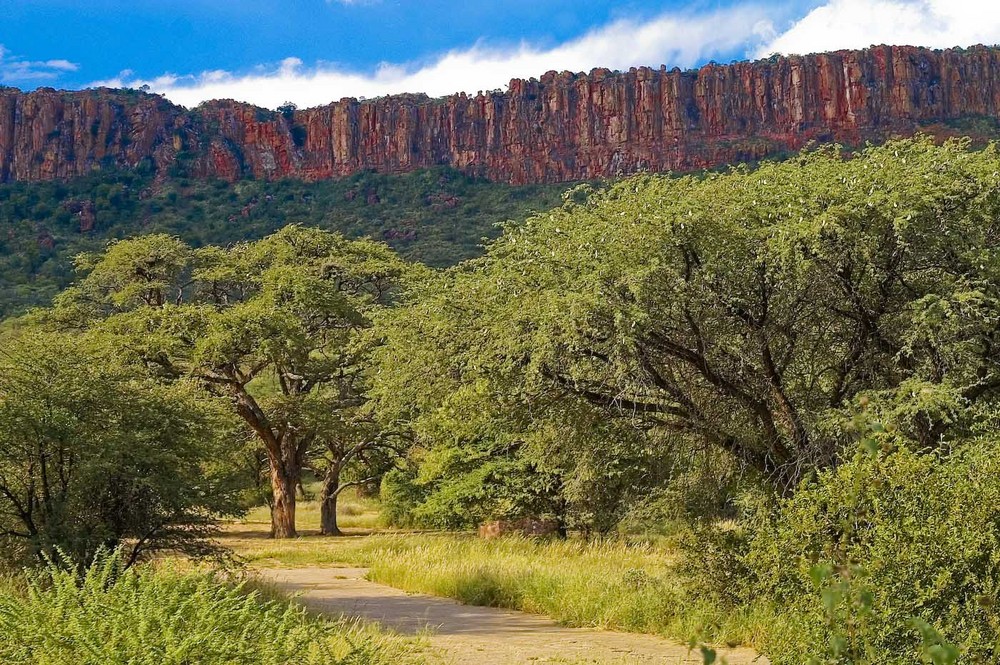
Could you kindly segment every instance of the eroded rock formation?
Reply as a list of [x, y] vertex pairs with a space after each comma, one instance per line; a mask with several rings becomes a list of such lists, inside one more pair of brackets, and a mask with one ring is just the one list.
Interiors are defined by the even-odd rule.
[[322, 179], [340, 177], [365, 169], [399, 173], [442, 163], [496, 180], [518, 184], [593, 179], [642, 171], [690, 170], [755, 159], [798, 149], [810, 141], [838, 141], [851, 144], [919, 131], [963, 133], [946, 124], [963, 118], [985, 118], [975, 127], [992, 131], [1000, 110], [1000, 49], [981, 46], [943, 51], [884, 46], [867, 49], [723, 65], [709, 64], [696, 71], [641, 68], [619, 73], [597, 68], [588, 74], [548, 72], [538, 80], [512, 80], [508, 90], [435, 99], [420, 95], [400, 95], [365, 101], [345, 99], [320, 108], [281, 113], [231, 101], [212, 101], [190, 111], [148, 93], [102, 89], [66, 93], [44, 88], [27, 94], [11, 88], [0, 89], [0, 181], [29, 181], [77, 176], [105, 167], [148, 167], [164, 174], [176, 168], [192, 175], [236, 180], [242, 177]]

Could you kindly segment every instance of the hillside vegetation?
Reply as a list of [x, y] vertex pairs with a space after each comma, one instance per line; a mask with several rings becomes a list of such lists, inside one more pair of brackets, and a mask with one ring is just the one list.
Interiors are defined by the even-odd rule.
[[246, 180], [233, 184], [220, 180], [156, 179], [141, 170], [104, 172], [64, 182], [0, 184], [0, 317], [21, 312], [31, 306], [45, 304], [73, 278], [73, 258], [78, 252], [99, 250], [109, 240], [160, 231], [178, 236], [196, 246], [221, 245], [262, 237], [292, 222], [340, 232], [350, 237], [366, 236], [389, 243], [405, 258], [435, 266], [448, 266], [481, 253], [482, 240], [500, 234], [497, 224], [557, 205], [565, 185], [510, 186], [472, 178], [452, 169], [440, 168], [396, 176], [364, 172], [342, 180], [308, 183], [292, 180], [273, 182]]

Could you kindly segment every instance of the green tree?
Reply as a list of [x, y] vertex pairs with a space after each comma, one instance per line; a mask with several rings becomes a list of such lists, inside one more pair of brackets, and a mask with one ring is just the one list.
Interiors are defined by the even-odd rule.
[[397, 462], [407, 454], [408, 442], [398, 433], [382, 429], [371, 416], [362, 409], [344, 408], [342, 404], [331, 404], [325, 411], [326, 421], [315, 426], [317, 447], [311, 458], [311, 466], [321, 481], [320, 503], [321, 507], [320, 524], [321, 535], [342, 536], [337, 519], [337, 508], [339, 496], [346, 490], [379, 482], [384, 474], [396, 467]]
[[405, 306], [380, 311], [375, 327], [379, 340], [372, 391], [373, 410], [385, 428], [410, 432], [413, 442], [408, 459], [416, 465], [415, 473], [394, 473], [389, 480], [386, 512], [401, 524], [414, 523], [433, 527], [467, 528], [485, 520], [548, 516], [562, 527], [604, 532], [614, 527], [629, 505], [657, 487], [681, 460], [650, 445], [644, 433], [623, 420], [607, 418], [605, 412], [561, 386], [527, 377], [522, 364], [491, 355], [495, 331], [479, 327], [493, 320], [495, 302], [479, 297], [490, 288], [476, 271], [457, 270], [436, 274], [411, 289]]
[[295, 536], [295, 492], [311, 451], [318, 445], [325, 426], [343, 410], [362, 406], [367, 347], [361, 340], [372, 310], [387, 304], [409, 268], [386, 246], [367, 240], [350, 241], [326, 231], [290, 226], [262, 240], [225, 249], [211, 247], [195, 250], [168, 236], [154, 235], [114, 243], [101, 255], [80, 261], [85, 277], [60, 297], [55, 318], [65, 323], [88, 322], [120, 341], [122, 352], [140, 359], [167, 379], [189, 377], [198, 380], [211, 391], [230, 400], [235, 411], [259, 440], [267, 456], [271, 488], [272, 536], [281, 538]]
[[[994, 146], [977, 152], [956, 141], [939, 147], [917, 138], [869, 148], [845, 159], [837, 148], [809, 151], [790, 161], [698, 177], [644, 176], [625, 180], [599, 192], [576, 190], [561, 207], [508, 228], [482, 258], [458, 267], [397, 316], [424, 324], [389, 329], [384, 352], [385, 400], [390, 404], [420, 379], [426, 393], [402, 402], [403, 419], [440, 409], [457, 392], [486, 380], [488, 395], [523, 395], [522, 405], [543, 404], [554, 395], [573, 395], [655, 437], [649, 441], [680, 449], [693, 443], [716, 447], [788, 493], [810, 469], [835, 464], [844, 437], [840, 425], [852, 399], [867, 390], [906, 412], [906, 426], [918, 446], [934, 446], [969, 423], [962, 406], [994, 398], [1000, 385], [1000, 194], [1000, 155]], [[419, 350], [419, 339], [434, 339], [442, 350]]]
[[44, 559], [61, 560], [64, 554], [79, 566], [87, 563], [102, 549], [125, 547], [129, 564], [146, 554], [167, 549], [202, 555], [212, 549], [209, 540], [217, 514], [236, 514], [238, 491], [223, 463], [228, 411], [188, 380], [165, 385], [149, 376], [142, 368], [122, 363], [106, 346], [79, 338], [27, 330], [0, 341], [0, 550], [9, 563], [41, 563]]

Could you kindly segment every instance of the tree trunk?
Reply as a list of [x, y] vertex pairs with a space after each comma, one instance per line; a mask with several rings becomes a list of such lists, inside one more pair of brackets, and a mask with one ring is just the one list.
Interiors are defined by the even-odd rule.
[[295, 493], [297, 482], [292, 474], [272, 463], [271, 468], [272, 499], [271, 512], [271, 537], [276, 539], [293, 538], [297, 536], [295, 523], [296, 503], [296, 497]]
[[332, 464], [325, 475], [321, 497], [321, 535], [338, 536], [343, 535], [337, 524], [337, 502], [339, 494], [340, 478], [340, 470], [338, 465]]
[[568, 538], [567, 516], [568, 508], [566, 499], [562, 495], [560, 489], [560, 495], [557, 500], [556, 505], [556, 519], [557, 525], [556, 534], [559, 539], [564, 540]]

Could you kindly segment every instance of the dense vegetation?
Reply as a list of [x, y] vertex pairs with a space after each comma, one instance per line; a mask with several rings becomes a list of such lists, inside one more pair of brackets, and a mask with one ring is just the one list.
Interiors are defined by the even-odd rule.
[[962, 654], [962, 662], [986, 663], [995, 661], [1000, 653], [1000, 478], [1000, 443], [995, 432], [986, 437], [953, 442], [939, 450], [915, 452], [904, 438], [894, 434], [870, 439], [837, 469], [825, 471], [746, 534], [747, 547], [736, 554], [742, 570], [717, 581], [739, 606], [773, 603], [781, 609], [777, 624], [783, 629], [769, 631], [766, 646], [774, 661], [793, 663], [802, 654], [823, 654], [832, 662], [879, 663], [913, 662], [917, 635], [934, 626], [935, 640]]
[[[456, 527], [491, 517], [543, 514], [586, 531], [604, 531], [643, 506], [687, 524], [688, 573], [701, 593], [734, 610], [765, 602], [783, 608], [765, 647], [775, 663], [801, 663], [807, 653], [820, 662], [912, 662], [917, 656], [919, 625], [979, 663], [995, 659], [1000, 643], [997, 621], [1000, 512], [991, 498], [999, 489], [992, 467], [1000, 370], [1000, 151], [916, 140], [867, 149], [846, 160], [833, 149], [810, 152], [790, 161], [703, 177], [635, 177], [565, 205], [508, 230], [483, 256], [421, 283], [405, 306], [385, 311], [377, 327], [384, 335], [373, 392], [380, 417], [414, 430], [413, 467], [385, 477], [389, 513], [400, 522]], [[735, 527], [719, 531], [719, 518], [736, 519]]]
[[102, 549], [126, 548], [129, 563], [160, 550], [176, 550], [197, 555], [209, 552], [216, 518], [241, 511], [243, 493], [231, 450], [236, 427], [226, 416], [225, 404], [210, 398], [192, 381], [165, 383], [135, 363], [123, 362], [101, 340], [21, 329], [0, 342], [0, 565], [59, 560], [87, 563]]
[[422, 662], [411, 644], [379, 635], [374, 629], [312, 619], [301, 609], [284, 602], [268, 600], [255, 590], [206, 573], [150, 568], [123, 570], [119, 556], [102, 557], [80, 577], [53, 566], [32, 574], [24, 585], [17, 586], [0, 583], [0, 661], [9, 665], [104, 665], [111, 662], [157, 665], [286, 665], [293, 662], [308, 665], [384, 665]]
[[[571, 545], [555, 545], [504, 568], [499, 556], [470, 571], [470, 561], [486, 560], [481, 544], [426, 545], [424, 569], [380, 572], [404, 584], [477, 601], [546, 611], [571, 620], [691, 636], [699, 616], [701, 637], [753, 642], [776, 663], [994, 662], [1000, 653], [1000, 475], [997, 467], [1000, 384], [1000, 149], [913, 139], [844, 155], [836, 147], [808, 151], [788, 161], [700, 176], [638, 176], [598, 190], [582, 185], [567, 193], [561, 206], [508, 226], [483, 255], [442, 271], [404, 262], [383, 244], [298, 225], [226, 247], [197, 247], [164, 233], [123, 240], [77, 260], [78, 277], [53, 305], [12, 323], [6, 344], [58, 338], [111, 368], [102, 399], [117, 403], [116, 380], [135, 382], [153, 420], [171, 423], [177, 435], [153, 440], [186, 477], [208, 478], [219, 466], [268, 485], [272, 537], [296, 535], [296, 489], [310, 470], [322, 485], [323, 532], [339, 532], [329, 515], [342, 488], [380, 483], [385, 516], [395, 524], [463, 529], [491, 520], [547, 520], [558, 534], [666, 533], [677, 558], [651, 566], [653, 551], [612, 543], [607, 551], [642, 560], [622, 583], [632, 590], [606, 603], [590, 594], [612, 593], [598, 547], [576, 556]], [[0, 476], [9, 482], [25, 468], [40, 472], [72, 435], [88, 446], [91, 422], [57, 389], [33, 408], [32, 369], [46, 364], [26, 352], [12, 361], [25, 378], [0, 392], [0, 414], [33, 433], [21, 454], [0, 458]], [[110, 530], [119, 513], [99, 513], [94, 539], [59, 529], [20, 556], [27, 561], [79, 541], [76, 558], [87, 564], [101, 545], [130, 544], [136, 533]], [[188, 439], [211, 409], [232, 452], [187, 457]], [[13, 539], [23, 530], [23, 502], [1, 495], [0, 526]], [[129, 446], [128, 431], [144, 432], [111, 409], [94, 412]], [[545, 569], [539, 561], [550, 553], [579, 561], [580, 577]], [[125, 478], [147, 478], [126, 458], [95, 456]], [[174, 415], [154, 397], [180, 390], [192, 403]], [[87, 392], [72, 367], [61, 374], [66, 391]], [[180, 509], [224, 512], [181, 496]], [[393, 544], [385, 561], [413, 560]], [[60, 415], [50, 436], [52, 402]], [[196, 530], [175, 545], [198, 542]]]
[[327, 231], [290, 226], [261, 240], [224, 248], [210, 247], [195, 250], [169, 235], [153, 235], [113, 242], [101, 256], [79, 258], [84, 278], [58, 296], [56, 309], [36, 315], [53, 327], [84, 329], [86, 339], [96, 340], [173, 386], [184, 378], [195, 381], [228, 404], [233, 416], [242, 420], [262, 449], [271, 486], [272, 536], [295, 537], [295, 497], [306, 465], [324, 477], [324, 532], [337, 536], [336, 501], [350, 468], [360, 465], [365, 474], [377, 479], [384, 449], [395, 449], [363, 409], [371, 337], [367, 334], [373, 313], [387, 306], [409, 273], [421, 270], [400, 260], [387, 246], [367, 240], [350, 240]]
[[362, 173], [341, 180], [316, 182], [204, 181], [179, 177], [156, 177], [144, 171], [101, 172], [85, 178], [64, 182], [0, 184], [0, 316], [22, 312], [32, 305], [44, 305], [73, 279], [73, 257], [80, 252], [100, 250], [109, 239], [159, 232], [175, 235], [195, 246], [220, 245], [261, 238], [292, 222], [341, 232], [349, 237], [367, 236], [388, 242], [406, 258], [442, 267], [481, 253], [482, 239], [498, 235], [497, 224], [557, 205], [562, 186], [547, 185], [515, 187], [472, 178], [446, 167], [398, 176]]
[[[747, 481], [789, 496], [809, 473], [836, 465], [854, 441], [855, 417], [863, 401], [915, 449], [941, 448], [969, 438], [993, 407], [1000, 386], [998, 308], [1000, 301], [1000, 180], [996, 148], [974, 153], [955, 143], [941, 148], [920, 140], [873, 148], [845, 161], [835, 150], [814, 151], [794, 160], [705, 177], [630, 179], [509, 228], [484, 257], [438, 274], [415, 289], [407, 306], [386, 310], [379, 325], [386, 342], [377, 351], [381, 368], [373, 390], [382, 418], [405, 423], [418, 433], [422, 463], [409, 492], [417, 522], [428, 503], [461, 515], [465, 505], [505, 513], [532, 512], [559, 487], [567, 518], [601, 527], [593, 517], [677, 481], [695, 464], [712, 472], [717, 486]], [[673, 468], [665, 476], [656, 460]]]

